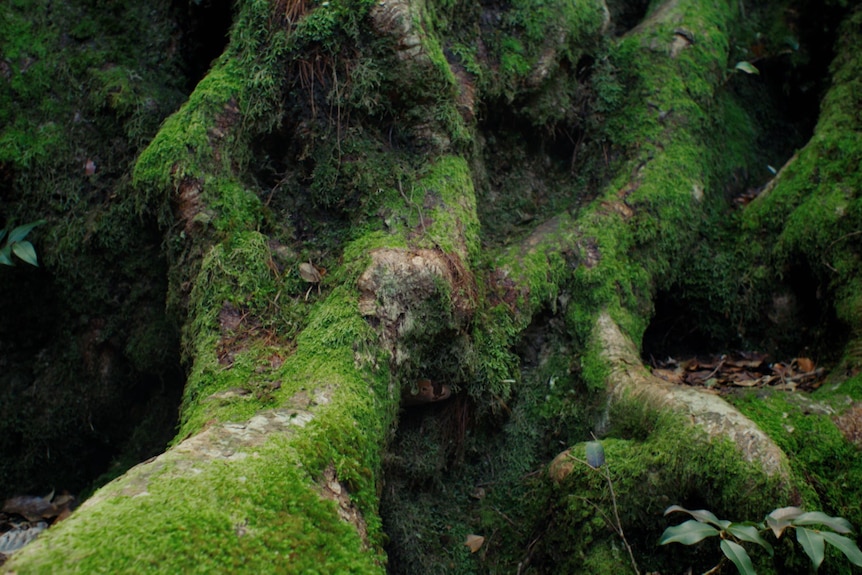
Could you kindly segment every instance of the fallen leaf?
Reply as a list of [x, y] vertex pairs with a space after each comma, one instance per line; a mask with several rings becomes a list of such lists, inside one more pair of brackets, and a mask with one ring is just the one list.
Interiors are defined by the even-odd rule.
[[299, 273], [303, 280], [310, 283], [317, 283], [321, 281], [322, 277], [319, 271], [313, 265], [309, 263], [304, 262], [299, 265]]
[[808, 358], [803, 357], [799, 358], [796, 358], [795, 362], [800, 372], [804, 373], [808, 373], [814, 371], [815, 367], [814, 362]]
[[13, 513], [21, 516], [30, 521], [34, 522], [42, 519], [55, 517], [58, 513], [57, 507], [46, 498], [31, 496], [17, 496], [6, 500], [1, 511], [8, 513]]
[[671, 383], [679, 384], [683, 383], [683, 377], [682, 370], [676, 369], [665, 369], [657, 368], [652, 371], [653, 375]]
[[482, 546], [485, 540], [486, 539], [482, 536], [471, 534], [467, 535], [465, 545], [469, 547], [472, 553], [477, 552]]

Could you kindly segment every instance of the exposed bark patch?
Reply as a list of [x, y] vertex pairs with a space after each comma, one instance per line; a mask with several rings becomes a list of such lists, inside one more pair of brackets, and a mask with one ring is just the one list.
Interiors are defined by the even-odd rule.
[[835, 424], [847, 440], [852, 443], [858, 448], [862, 449], [862, 402], [855, 402], [850, 408], [841, 415], [834, 419]]
[[315, 417], [311, 411], [291, 409], [279, 409], [259, 413], [246, 422], [218, 424], [186, 439], [176, 446], [162, 454], [134, 467], [126, 473], [123, 487], [118, 493], [104, 488], [85, 502], [81, 508], [97, 505], [102, 501], [120, 495], [128, 497], [149, 497], [148, 487], [151, 479], [164, 474], [175, 476], [193, 475], [199, 473], [204, 465], [217, 461], [241, 461], [253, 455], [254, 450], [274, 434], [290, 434], [297, 427], [303, 427]]
[[670, 49], [670, 57], [673, 59], [677, 58], [683, 50], [694, 44], [694, 37], [692, 33], [682, 28], [678, 28], [674, 31], [674, 35]]
[[216, 115], [213, 125], [208, 128], [208, 138], [213, 149], [213, 156], [216, 162], [221, 162], [221, 147], [227, 135], [241, 119], [241, 115], [236, 98], [232, 97], [224, 106], [221, 112]]
[[470, 123], [475, 119], [475, 108], [476, 90], [474, 78], [460, 63], [454, 55], [447, 51], [446, 55], [449, 66], [457, 82], [458, 89], [458, 93], [456, 97], [456, 105], [458, 110], [465, 122]]
[[224, 302], [224, 303], [219, 313], [219, 324], [222, 335], [226, 335], [237, 331], [242, 323], [245, 314], [229, 302]]
[[[358, 285], [361, 291], [359, 309], [364, 316], [377, 318], [378, 324], [382, 329], [383, 340], [399, 364], [404, 360], [406, 351], [398, 343], [406, 337], [414, 333], [423, 333], [438, 331], [443, 326], [438, 322], [450, 323], [449, 328], [463, 328], [475, 310], [473, 279], [456, 254], [448, 254], [438, 250], [419, 249], [413, 250], [384, 248], [372, 252], [372, 263], [359, 278]], [[438, 323], [437, 327], [418, 323], [424, 321], [419, 310], [435, 298], [449, 301], [449, 318], [434, 318]]]
[[[292, 352], [294, 345], [290, 340], [281, 340], [275, 331], [262, 326], [259, 318], [229, 302], [224, 301], [218, 317], [220, 332], [220, 339], [217, 345], [216, 351], [220, 365], [229, 366], [233, 364], [236, 355], [247, 349], [251, 340], [255, 338], [263, 338], [266, 343], [279, 342], [279, 348], [287, 353]], [[278, 369], [285, 359], [281, 353], [272, 353], [266, 362], [271, 369]]]
[[594, 268], [601, 260], [601, 255], [598, 244], [595, 238], [586, 238], [581, 241], [579, 241], [578, 246], [581, 258], [580, 263], [589, 269]]
[[338, 480], [336, 470], [333, 464], [329, 464], [324, 471], [323, 480], [319, 483], [320, 489], [320, 495], [324, 498], [334, 501], [337, 505], [339, 518], [346, 522], [350, 523], [357, 531], [364, 545], [369, 548], [367, 532], [367, 525], [362, 515], [350, 498], [346, 487]]
[[184, 178], [180, 183], [178, 188], [177, 203], [177, 220], [183, 223], [184, 227], [184, 231], [188, 233], [193, 231], [195, 227], [205, 216], [203, 216], [206, 212], [201, 196], [203, 180], [194, 178]]
[[424, 49], [419, 35], [413, 26], [413, 20], [409, 0], [389, 0], [375, 4], [371, 11], [372, 23], [379, 34], [391, 36], [397, 40], [397, 54], [399, 59], [415, 62], [430, 63], [430, 60]]

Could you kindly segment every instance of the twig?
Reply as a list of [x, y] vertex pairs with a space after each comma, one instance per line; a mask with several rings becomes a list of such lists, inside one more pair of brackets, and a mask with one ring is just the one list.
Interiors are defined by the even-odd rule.
[[832, 272], [838, 273], [838, 270], [825, 260], [825, 255], [828, 254], [834, 245], [848, 238], [862, 234], [862, 230], [857, 230], [857, 231], [846, 234], [838, 238], [832, 242], [827, 247], [824, 251], [824, 255], [822, 259], [823, 264], [827, 266]]
[[422, 213], [421, 207], [412, 200], [412, 190], [411, 193], [411, 197], [409, 200], [403, 190], [402, 185], [400, 178], [399, 177], [398, 184], [398, 188], [401, 196], [409, 207], [411, 206], [416, 208], [418, 213], [419, 219], [419, 223], [422, 229], [423, 235], [427, 235], [425, 227], [424, 219], [424, 215]]
[[[610, 521], [607, 515], [593, 502], [585, 498], [580, 498], [592, 505], [599, 511], [608, 524], [622, 540], [630, 557], [631, 562], [636, 575], [641, 575], [630, 545], [625, 537], [618, 511], [615, 494], [606, 461], [602, 466], [603, 470], [601, 473], [607, 482], [610, 491], [615, 521]], [[599, 468], [591, 465], [586, 461], [570, 456], [572, 460], [583, 464], [595, 471], [599, 472]]]
[[723, 366], [726, 360], [726, 355], [722, 355], [717, 365], [713, 371], [704, 378], [703, 377], [703, 381], [707, 381], [713, 377]]

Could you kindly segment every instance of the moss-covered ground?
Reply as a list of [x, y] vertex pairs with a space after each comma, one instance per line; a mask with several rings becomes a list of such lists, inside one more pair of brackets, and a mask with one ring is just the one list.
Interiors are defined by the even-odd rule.
[[[22, 361], [4, 375], [16, 394], [49, 378], [55, 387], [103, 372], [96, 391], [115, 395], [128, 380], [169, 386], [181, 363], [185, 379], [178, 433], [143, 492], [127, 495], [146, 465], [98, 494], [92, 505], [11, 564], [19, 571], [154, 571], [470, 573], [621, 573], [630, 567], [626, 552], [608, 522], [614, 504], [604, 477], [581, 464], [559, 485], [548, 479], [547, 463], [570, 446], [579, 457], [593, 433], [602, 437], [622, 524], [643, 570], [708, 569], [718, 558], [705, 549], [655, 548], [668, 504], [704, 507], [731, 519], [756, 519], [781, 504], [816, 506], [860, 524], [857, 449], [839, 433], [832, 415], [858, 396], [860, 294], [858, 282], [855, 114], [858, 56], [837, 59], [814, 138], [747, 209], [734, 208], [733, 199], [765, 183], [764, 164], [780, 164], [806, 136], [805, 123], [774, 112], [783, 95], [734, 70], [758, 45], [771, 63], [785, 47], [776, 38], [796, 29], [785, 10], [757, 9], [747, 17], [735, 2], [657, 3], [630, 34], [608, 38], [606, 3], [514, 0], [506, 3], [252, 0], [237, 4], [227, 46], [188, 96], [182, 77], [180, 15], [172, 7], [74, 2], [58, 8], [38, 0], [16, 0], [0, 12], [2, 58], [0, 172], [17, 220], [48, 219], [35, 236], [45, 272], [17, 269], [0, 276], [8, 308], [33, 309], [33, 298], [53, 302], [23, 334], [4, 326], [0, 343]], [[701, 312], [709, 343], [844, 346], [833, 380], [809, 399], [762, 393], [730, 398], [792, 457], [793, 478], [785, 485], [738, 458], [735, 445], [702, 436], [679, 417], [630, 398], [607, 398], [608, 366], [593, 328], [604, 311], [640, 346], [662, 299], [676, 309]], [[289, 409], [305, 424], [271, 435], [242, 460], [210, 456], [191, 472], [172, 459], [203, 435]], [[379, 268], [380, 283], [362, 279], [383, 250], [406, 254], [434, 252], [447, 264], [430, 284], [396, 280], [399, 270]], [[763, 327], [770, 303], [787, 291], [815, 310], [814, 330], [775, 336]], [[426, 376], [451, 385], [456, 397], [442, 403], [399, 410], [401, 392]], [[91, 399], [75, 417], [33, 432], [45, 445], [73, 426], [104, 433], [100, 406]], [[44, 332], [57, 316], [61, 342], [76, 342], [65, 356]], [[848, 46], [858, 43], [858, 12], [840, 32]], [[777, 572], [801, 572], [800, 559], [790, 550]], [[39, 363], [42, 348], [78, 362]], [[789, 142], [766, 143], [784, 128], [799, 130]], [[380, 288], [360, 310], [361, 284]], [[475, 554], [463, 543], [469, 534], [486, 538]], [[320, 281], [302, 279], [299, 265], [314, 266]], [[40, 414], [16, 412], [9, 429]], [[340, 505], [325, 494], [345, 493], [351, 505]], [[127, 40], [141, 35], [150, 41], [143, 49]], [[66, 389], [92, 399], [93, 389]]]

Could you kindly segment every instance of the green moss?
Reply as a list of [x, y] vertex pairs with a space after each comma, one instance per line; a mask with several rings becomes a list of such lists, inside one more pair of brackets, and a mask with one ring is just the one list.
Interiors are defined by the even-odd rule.
[[[239, 573], [258, 573], [275, 569], [283, 572], [381, 573], [380, 557], [365, 550], [355, 530], [339, 518], [334, 503], [321, 497], [312, 477], [299, 463], [286, 437], [275, 436], [255, 450], [255, 456], [237, 460], [198, 463], [198, 474], [177, 476], [170, 464], [148, 481], [145, 494], [134, 498], [120, 494], [109, 486], [103, 495], [114, 494], [112, 502], [71, 518], [63, 530], [50, 530], [48, 545], [32, 555], [19, 554], [18, 573], [58, 572], [89, 573], [107, 570], [117, 573], [204, 573], [227, 569]], [[121, 537], [108, 526], [120, 523], [126, 526]], [[184, 552], [190, 548], [196, 549], [195, 553]]]
[[424, 193], [423, 205], [438, 206], [432, 209], [426, 214], [430, 220], [430, 225], [421, 224], [424, 228], [423, 241], [429, 241], [445, 252], [458, 254], [465, 263], [477, 260], [479, 247], [479, 224], [476, 212], [476, 203], [472, 180], [467, 162], [462, 158], [451, 156], [443, 156], [429, 165], [426, 173], [420, 176], [417, 185]]
[[862, 464], [858, 456], [858, 449], [843, 437], [828, 412], [830, 403], [837, 406], [846, 405], [846, 394], [855, 392], [858, 397], [858, 384], [848, 382], [835, 391], [825, 388], [813, 394], [811, 398], [780, 393], [742, 394], [731, 398], [734, 404], [772, 438], [789, 457], [792, 467], [797, 474], [807, 478], [810, 487], [806, 493], [806, 506], [811, 509], [818, 508], [830, 514], [845, 517], [855, 525], [862, 525], [862, 517], [856, 503], [862, 495], [858, 487], [862, 478]]
[[[194, 92], [180, 110], [165, 121], [156, 137], [139, 157], [134, 169], [135, 186], [142, 190], [142, 205], [160, 205], [173, 190], [173, 182], [180, 182], [185, 178], [201, 178], [206, 173], [222, 174], [230, 166], [216, 164], [209, 130], [216, 122], [215, 117], [226, 110], [242, 93], [244, 75], [238, 62], [230, 60], [214, 68], [198, 85]], [[234, 158], [232, 154], [225, 154], [224, 159]], [[237, 160], [244, 154], [238, 153]]]
[[[500, 63], [499, 77], [493, 79], [496, 84], [486, 85], [488, 92], [505, 94], [511, 102], [519, 93], [530, 92], [546, 77], [553, 77], [561, 71], [557, 68], [564, 62], [575, 65], [585, 48], [593, 44], [604, 21], [603, 4], [589, 0], [574, 2], [560, 2], [552, 0], [521, 0], [514, 3], [502, 16], [501, 37], [492, 39], [490, 45]], [[530, 112], [537, 126], [560, 118], [560, 110], [540, 106]], [[529, 78], [541, 66], [547, 70], [543, 77], [536, 79]], [[524, 89], [530, 83], [535, 84], [530, 88]]]
[[[859, 257], [852, 240], [859, 233], [858, 224], [862, 201], [857, 191], [860, 187], [858, 164], [862, 154], [862, 141], [858, 136], [860, 122], [854, 115], [860, 104], [858, 87], [862, 62], [855, 47], [862, 45], [857, 26], [861, 17], [857, 11], [839, 31], [842, 50], [832, 65], [833, 85], [824, 98], [813, 138], [784, 167], [759, 197], [745, 210], [742, 221], [744, 233], [758, 236], [764, 248], [757, 254], [761, 263], [775, 272], [762, 274], [762, 283], [766, 285], [796, 280], [801, 275], [832, 303], [841, 321], [853, 330], [858, 328], [856, 314], [858, 294]], [[811, 331], [820, 330], [832, 348], [836, 347], [834, 334], [842, 332], [834, 323], [822, 322]]]
[[[634, 549], [641, 570], [661, 570], [687, 563], [703, 570], [715, 565], [720, 557], [717, 547], [710, 553], [705, 549], [692, 550], [679, 547], [657, 547], [655, 543], [668, 523], [661, 515], [670, 504], [679, 504], [689, 508], [708, 508], [721, 517], [758, 519], [774, 508], [792, 501], [792, 490], [740, 460], [736, 446], [728, 441], [709, 441], [672, 414], [645, 413], [635, 399], [625, 399], [612, 406], [610, 421], [629, 422], [611, 428], [610, 437], [601, 440], [604, 449], [607, 469], [611, 476], [620, 520], [627, 539]], [[620, 573], [631, 568], [628, 556], [618, 536], [611, 532], [603, 517], [615, 517], [609, 487], [603, 475], [576, 461], [573, 468], [556, 495], [557, 507], [540, 552], [545, 559], [554, 561], [569, 573], [589, 573], [593, 566], [615, 561]], [[584, 444], [572, 448], [572, 456], [585, 461]], [[632, 413], [639, 415], [636, 423], [632, 418]], [[603, 513], [596, 513], [596, 505]]]

